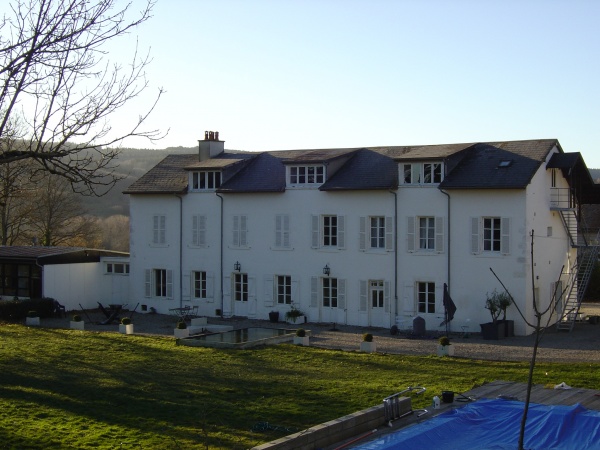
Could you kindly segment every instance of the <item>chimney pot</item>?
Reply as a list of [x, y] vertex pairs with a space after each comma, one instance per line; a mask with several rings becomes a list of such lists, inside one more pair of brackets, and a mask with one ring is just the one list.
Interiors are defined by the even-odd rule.
[[208, 140], [208, 133], [210, 132], [206, 131], [205, 132], [205, 140]]

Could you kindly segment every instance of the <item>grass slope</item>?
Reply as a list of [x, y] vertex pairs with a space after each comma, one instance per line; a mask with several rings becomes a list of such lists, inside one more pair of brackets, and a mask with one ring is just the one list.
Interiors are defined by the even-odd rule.
[[[357, 353], [282, 345], [243, 351], [194, 348], [176, 346], [173, 339], [26, 327], [0, 324], [0, 440], [4, 449], [52, 449], [65, 448], [94, 449], [110, 448], [195, 449], [241, 449], [250, 447], [381, 402], [382, 398], [414, 384], [428, 388], [427, 396], [416, 399], [416, 407], [429, 405], [432, 396], [444, 389], [461, 392], [495, 379], [526, 381], [528, 363], [473, 361], [464, 359]], [[537, 364], [535, 383], [557, 383], [563, 381], [572, 386], [594, 388], [600, 383], [599, 364]], [[262, 421], [276, 426], [279, 430], [253, 431], [253, 427]]]

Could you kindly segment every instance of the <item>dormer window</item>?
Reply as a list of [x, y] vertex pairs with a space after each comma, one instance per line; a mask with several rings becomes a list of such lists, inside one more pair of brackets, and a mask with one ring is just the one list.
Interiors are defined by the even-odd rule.
[[324, 167], [319, 165], [311, 166], [293, 166], [289, 167], [289, 185], [318, 185], [323, 184], [325, 180]]
[[221, 171], [192, 171], [191, 189], [195, 191], [208, 190], [213, 190], [219, 188], [221, 184]]
[[506, 168], [512, 165], [512, 160], [503, 160], [499, 162], [498, 167], [499, 168]]
[[401, 179], [404, 184], [418, 185], [433, 184], [438, 184], [442, 182], [443, 178], [443, 164], [440, 162], [435, 162], [431, 163], [407, 163], [401, 164]]

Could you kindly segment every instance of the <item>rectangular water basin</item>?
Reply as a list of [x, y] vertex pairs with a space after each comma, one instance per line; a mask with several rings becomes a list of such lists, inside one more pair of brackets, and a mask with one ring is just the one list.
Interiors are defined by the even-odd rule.
[[295, 330], [273, 328], [249, 327], [212, 334], [179, 339], [177, 344], [188, 346], [219, 348], [230, 348], [245, 349], [258, 346], [275, 344], [292, 341], [295, 334]]

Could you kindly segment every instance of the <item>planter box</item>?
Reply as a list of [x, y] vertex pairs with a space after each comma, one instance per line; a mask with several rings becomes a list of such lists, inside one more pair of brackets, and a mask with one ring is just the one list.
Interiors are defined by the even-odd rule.
[[175, 328], [174, 331], [174, 336], [177, 338], [184, 338], [189, 337], [190, 330], [188, 328], [182, 329]]
[[507, 337], [514, 337], [514, 320], [499, 320], [498, 322], [504, 324], [505, 328], [505, 332], [504, 336]]
[[294, 336], [293, 343], [296, 345], [309, 346], [309, 336], [305, 336], [301, 337], [297, 336]]
[[25, 324], [28, 326], [40, 326], [40, 317], [26, 317], [26, 319]]
[[203, 326], [207, 325], [207, 318], [205, 317], [197, 317], [199, 318], [195, 318], [191, 319], [191, 325], [194, 326]]
[[119, 332], [123, 334], [133, 334], [134, 332], [133, 324], [126, 325], [120, 324], [119, 325]]
[[302, 324], [306, 323], [306, 316], [302, 315], [294, 318], [288, 319], [285, 321], [289, 324]]
[[444, 345], [438, 345], [437, 350], [437, 355], [440, 356], [454, 356], [454, 346], [452, 345], [442, 346]]
[[370, 342], [363, 341], [360, 345], [360, 351], [362, 352], [366, 352], [370, 353], [372, 352], [376, 352], [376, 344], [374, 341]]
[[485, 340], [496, 340], [503, 339], [506, 333], [505, 328], [505, 323], [499, 321], [495, 323], [491, 322], [483, 324], [480, 324], [482, 337]]
[[82, 321], [70, 321], [70, 328], [73, 329], [80, 330], [84, 330], [84, 322]]

